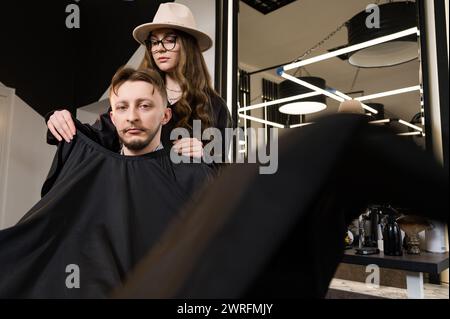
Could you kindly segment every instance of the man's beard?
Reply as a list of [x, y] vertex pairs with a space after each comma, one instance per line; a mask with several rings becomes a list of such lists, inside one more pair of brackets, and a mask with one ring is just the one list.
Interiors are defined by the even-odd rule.
[[160, 123], [157, 128], [154, 130], [145, 129], [141, 127], [137, 127], [135, 126], [132, 128], [136, 128], [141, 130], [147, 134], [147, 136], [144, 140], [138, 139], [139, 140], [133, 139], [131, 141], [127, 141], [124, 137], [126, 133], [126, 132], [129, 128], [122, 130], [122, 134], [119, 134], [119, 138], [122, 144], [128, 149], [132, 151], [139, 151], [147, 147], [153, 140], [157, 134], [159, 130], [162, 125]]

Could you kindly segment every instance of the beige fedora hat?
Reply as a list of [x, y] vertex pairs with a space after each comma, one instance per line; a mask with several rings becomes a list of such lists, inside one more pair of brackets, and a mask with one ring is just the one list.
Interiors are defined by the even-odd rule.
[[134, 29], [133, 36], [138, 42], [145, 45], [145, 41], [147, 38], [149, 33], [154, 30], [164, 28], [169, 28], [183, 31], [191, 35], [197, 39], [201, 51], [205, 51], [212, 47], [213, 41], [207, 34], [197, 29], [196, 21], [190, 9], [184, 5], [176, 3], [162, 3], [159, 7], [157, 12], [153, 20], [153, 22], [140, 25]]

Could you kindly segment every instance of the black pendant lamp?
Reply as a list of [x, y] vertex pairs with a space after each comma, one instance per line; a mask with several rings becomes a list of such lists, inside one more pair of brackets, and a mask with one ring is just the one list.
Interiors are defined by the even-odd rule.
[[376, 114], [372, 114], [373, 120], [381, 120], [385, 118], [384, 105], [380, 103], [364, 103], [368, 106], [378, 111], [378, 113]]
[[[314, 113], [324, 110], [327, 107], [326, 102], [326, 96], [321, 94], [313, 96], [305, 98], [291, 101], [281, 106], [278, 110], [282, 113], [292, 115], [302, 115]], [[314, 91], [290, 80], [285, 80], [279, 84], [279, 98], [285, 98], [310, 93]], [[297, 78], [322, 89], [326, 90], [326, 83], [324, 79], [317, 77], [307, 76], [309, 77], [299, 77]]]
[[[416, 3], [408, 1], [404, 2], [392, 2], [379, 5], [380, 28], [368, 28], [366, 22], [371, 12], [362, 11], [347, 22], [348, 36], [349, 46], [357, 44], [409, 29], [417, 26], [417, 18]], [[414, 34], [409, 36], [397, 39], [353, 52], [349, 54], [349, 63], [357, 67], [366, 68], [386, 67], [400, 64], [411, 61], [417, 58], [419, 53], [419, 47], [417, 41], [417, 35]]]

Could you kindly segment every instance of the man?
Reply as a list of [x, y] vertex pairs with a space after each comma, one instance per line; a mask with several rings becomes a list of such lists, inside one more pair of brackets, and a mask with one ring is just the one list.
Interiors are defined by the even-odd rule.
[[138, 71], [128, 68], [118, 70], [112, 81], [112, 86], [110, 92], [110, 101], [112, 109], [110, 116], [112, 121], [116, 128], [120, 140], [123, 145], [122, 154], [131, 156], [142, 155], [162, 148], [161, 141], [161, 127], [167, 123], [171, 117], [171, 109], [167, 107], [167, 98], [163, 82], [159, 74], [154, 71], [147, 70]]
[[111, 84], [110, 100], [112, 107], [110, 115], [119, 136], [122, 146], [121, 154], [109, 150], [96, 140], [89, 127], [75, 120], [77, 134], [70, 143], [64, 142], [60, 143], [48, 177], [42, 189], [42, 199], [13, 227], [0, 232], [0, 298], [99, 298], [108, 297], [113, 288], [120, 286], [135, 264], [155, 245], [163, 245], [161, 235], [172, 220], [183, 220], [184, 216], [179, 214], [180, 208], [188, 204], [194, 192], [201, 190], [210, 177], [211, 169], [205, 164], [173, 164], [166, 150], [162, 148], [160, 140], [161, 128], [170, 118], [172, 112], [168, 108], [163, 82], [158, 73], [123, 68], [116, 73]]
[[[131, 68], [120, 68], [113, 77], [109, 96], [112, 111], [110, 115], [112, 122], [116, 128], [121, 146], [120, 154], [127, 156], [137, 156], [155, 152], [163, 163], [161, 164], [176, 176], [174, 177], [187, 195], [192, 195], [196, 189], [201, 187], [204, 181], [212, 179], [213, 171], [205, 164], [177, 164], [169, 163], [169, 150], [164, 150], [161, 141], [161, 132], [162, 126], [168, 123], [172, 115], [172, 110], [167, 107], [167, 96], [164, 83], [158, 72], [149, 69], [135, 70]], [[74, 118], [74, 126], [69, 129], [73, 131], [78, 130], [97, 143], [108, 148], [107, 142], [103, 141], [90, 125], [83, 124]], [[42, 192], [44, 194], [63, 164], [60, 160], [59, 162], [53, 164]], [[60, 116], [72, 116], [66, 110]]]

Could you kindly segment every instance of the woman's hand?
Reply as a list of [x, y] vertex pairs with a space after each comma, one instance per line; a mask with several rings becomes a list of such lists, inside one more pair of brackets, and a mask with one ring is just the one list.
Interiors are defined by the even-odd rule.
[[202, 142], [195, 138], [183, 138], [175, 141], [172, 150], [184, 156], [197, 158], [201, 158], [203, 155], [203, 146]]
[[56, 139], [60, 142], [64, 139], [68, 144], [72, 140], [74, 135], [76, 134], [76, 130], [75, 125], [70, 112], [66, 110], [59, 111], [55, 111], [50, 117], [47, 123], [48, 128]]

